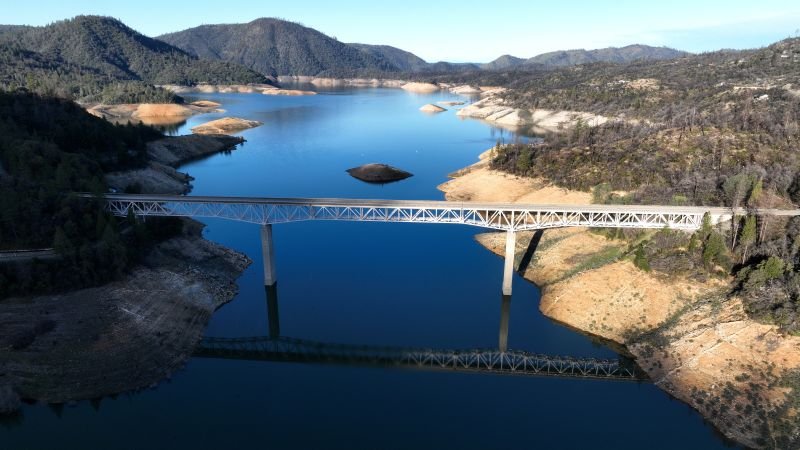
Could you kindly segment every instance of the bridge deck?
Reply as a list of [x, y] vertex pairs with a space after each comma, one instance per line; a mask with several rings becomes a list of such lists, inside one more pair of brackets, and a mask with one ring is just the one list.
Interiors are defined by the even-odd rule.
[[[564, 205], [403, 200], [320, 198], [271, 198], [110, 194], [105, 196], [106, 207], [114, 214], [125, 215], [130, 211], [139, 216], [166, 216], [215, 217], [261, 224], [269, 224], [308, 220], [374, 221], [386, 222], [455, 223], [505, 230], [518, 230], [578, 226], [629, 228], [667, 228], [691, 230], [699, 228], [704, 214], [709, 213], [715, 223], [733, 214], [731, 208], [709, 207], [641, 205]], [[760, 215], [789, 216], [800, 215], [800, 210], [758, 209], [749, 212]], [[737, 214], [746, 212], [740, 209]]]

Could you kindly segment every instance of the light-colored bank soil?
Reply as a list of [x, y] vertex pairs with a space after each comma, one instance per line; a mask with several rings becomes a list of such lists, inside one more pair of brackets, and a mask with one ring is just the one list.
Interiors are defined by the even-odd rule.
[[438, 91], [441, 89], [438, 85], [432, 83], [414, 82], [410, 82], [402, 85], [402, 89], [410, 92], [421, 93], [430, 93]]
[[440, 106], [432, 104], [429, 103], [419, 108], [420, 111], [428, 113], [437, 113], [446, 111], [448, 110]]
[[[658, 386], [695, 408], [728, 437], [750, 447], [765, 448], [789, 448], [797, 443], [799, 426], [796, 406], [800, 379], [794, 375], [800, 366], [800, 338], [780, 334], [776, 327], [755, 322], [743, 312], [741, 300], [726, 297], [731, 280], [710, 279], [704, 282], [640, 271], [630, 262], [628, 242], [612, 240], [583, 228], [544, 230], [529, 266], [523, 269], [523, 276], [540, 287], [542, 294], [540, 309], [543, 314], [576, 329], [624, 345]], [[549, 185], [543, 181], [512, 176], [488, 169], [489, 151], [482, 155], [482, 161], [453, 174], [455, 178], [440, 186], [448, 200], [458, 200], [561, 204], [586, 204], [591, 200], [588, 193], [566, 191]], [[482, 245], [502, 257], [505, 251], [505, 236], [501, 233], [486, 233], [475, 237]], [[534, 236], [534, 232], [519, 232], [514, 264], [517, 268]]]
[[267, 89], [262, 91], [262, 94], [266, 95], [281, 96], [299, 96], [316, 95], [317, 93], [313, 91], [304, 90], [288, 89]]
[[194, 86], [172, 85], [164, 85], [158, 86], [178, 94], [207, 93], [259, 93], [265, 90], [276, 89], [276, 86], [269, 84], [232, 84], [228, 85], [222, 84], [199, 84]]
[[513, 131], [528, 130], [540, 133], [551, 131], [556, 132], [572, 127], [579, 122], [592, 126], [602, 124], [610, 120], [610, 118], [586, 112], [570, 111], [557, 111], [541, 109], [528, 110], [515, 108], [506, 104], [503, 98], [497, 94], [503, 93], [503, 89], [488, 89], [483, 91], [482, 99], [459, 110], [457, 116], [484, 120]]
[[152, 104], [148, 103], [140, 104], [122, 104], [108, 105], [102, 104], [86, 105], [87, 111], [93, 115], [117, 124], [134, 123], [141, 123], [147, 125], [172, 125], [181, 123], [191, 116], [216, 111], [220, 104], [213, 102], [200, 101], [187, 104]]
[[389, 79], [365, 78], [332, 78], [308, 76], [278, 76], [278, 83], [307, 83], [319, 87], [341, 87], [345, 86], [354, 87], [372, 87], [399, 88], [408, 82], [403, 80]]
[[216, 119], [200, 125], [196, 126], [191, 129], [194, 134], [229, 134], [248, 129], [258, 127], [264, 123], [258, 121], [232, 117], [225, 117], [227, 118]]

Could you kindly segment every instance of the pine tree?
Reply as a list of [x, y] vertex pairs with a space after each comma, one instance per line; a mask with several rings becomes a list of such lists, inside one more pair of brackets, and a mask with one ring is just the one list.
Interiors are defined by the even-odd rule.
[[747, 203], [749, 207], [756, 207], [762, 195], [763, 191], [763, 180], [759, 177], [754, 183], [748, 199]]
[[718, 233], [712, 231], [705, 244], [703, 252], [703, 261], [706, 268], [710, 269], [713, 262], [717, 262], [719, 257], [725, 249], [725, 244], [722, 236]]
[[752, 215], [748, 215], [745, 219], [743, 228], [742, 229], [740, 237], [740, 244], [743, 248], [742, 255], [742, 263], [746, 262], [748, 249], [751, 244], [755, 242], [756, 234], [756, 217]]

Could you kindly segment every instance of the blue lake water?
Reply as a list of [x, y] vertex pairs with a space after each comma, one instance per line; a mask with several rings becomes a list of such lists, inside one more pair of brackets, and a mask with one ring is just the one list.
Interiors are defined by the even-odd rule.
[[[271, 448], [405, 449], [410, 448], [608, 448], [621, 449], [726, 448], [725, 444], [697, 413], [649, 384], [641, 383], [270, 362], [194, 359], [169, 381], [144, 392], [70, 406], [57, 413], [43, 404], [25, 407], [21, 422], [0, 428], [0, 449], [33, 448]], [[478, 229], [456, 225], [317, 222], [274, 225], [281, 336], [336, 343], [408, 346], [450, 349], [497, 348], [500, 321], [502, 261], [473, 241]], [[192, 195], [207, 195], [443, 199], [436, 186], [447, 180], [447, 174], [475, 162], [478, 154], [511, 135], [478, 121], [458, 119], [453, 109], [433, 116], [417, 111], [424, 103], [459, 99], [445, 92], [421, 96], [396, 89], [343, 89], [302, 97], [277, 97], [254, 94], [214, 94], [201, 97], [221, 103], [226, 112], [191, 118], [178, 132], [217, 117], [232, 116], [260, 120], [265, 125], [240, 133], [249, 141], [230, 154], [217, 155], [182, 167], [196, 178]], [[240, 294], [213, 316], [206, 335], [225, 337], [268, 335], [258, 225], [207, 219], [206, 237], [249, 255], [255, 262], [239, 280]], [[538, 310], [539, 290], [517, 276], [512, 297], [508, 344], [510, 349], [575, 356], [616, 357], [616, 353], [542, 316]], [[369, 162], [387, 163], [412, 172], [415, 176], [397, 183], [373, 186], [351, 178], [344, 170]]]

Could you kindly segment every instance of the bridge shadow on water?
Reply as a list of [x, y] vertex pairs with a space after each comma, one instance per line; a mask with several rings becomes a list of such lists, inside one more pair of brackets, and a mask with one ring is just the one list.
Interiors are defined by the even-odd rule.
[[[345, 365], [493, 373], [512, 375], [527, 375], [638, 381], [647, 381], [646, 376], [633, 360], [622, 356], [612, 359], [590, 358], [540, 354], [508, 349], [508, 338], [511, 296], [502, 295], [497, 348], [469, 349], [441, 349], [360, 345], [329, 343], [288, 337], [281, 334], [280, 325], [277, 283], [265, 288], [268, 331], [264, 336], [228, 338], [205, 337], [196, 348], [193, 356], [203, 358]], [[537, 246], [538, 240], [535, 235], [529, 248]]]

